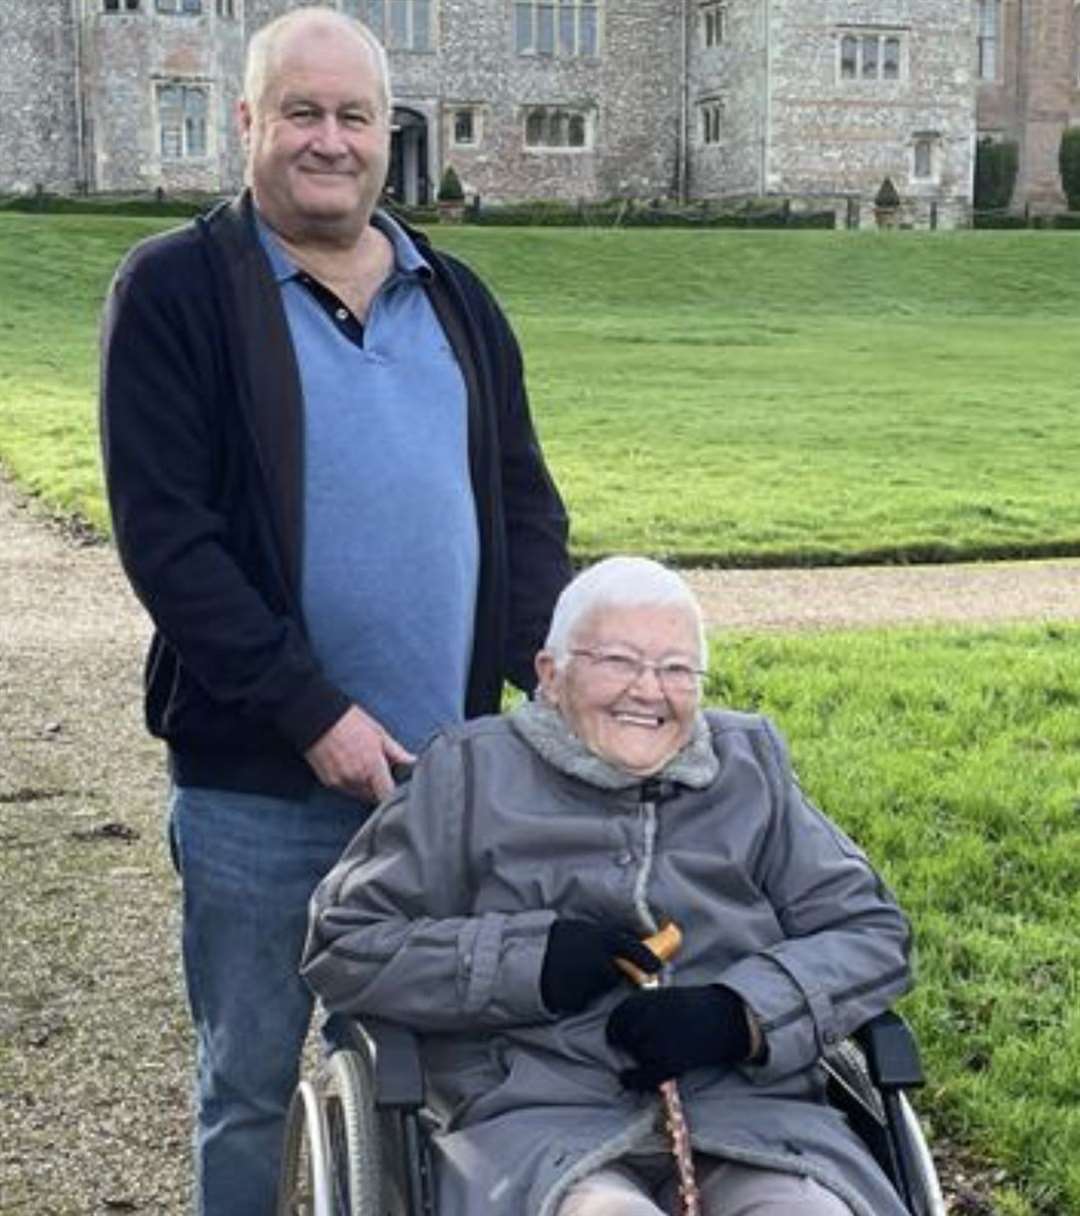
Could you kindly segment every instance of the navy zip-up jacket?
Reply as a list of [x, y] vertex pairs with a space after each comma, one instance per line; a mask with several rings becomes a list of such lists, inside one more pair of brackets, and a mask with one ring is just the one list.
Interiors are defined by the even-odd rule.
[[[351, 701], [322, 674], [308, 644], [298, 592], [302, 527], [302, 399], [297, 365], [278, 288], [257, 237], [249, 193], [194, 223], [140, 243], [121, 263], [109, 292], [103, 327], [101, 419], [104, 462], [116, 544], [126, 572], [155, 625], [145, 670], [146, 725], [169, 745], [172, 773], [178, 783], [299, 797], [316, 782], [302, 753], [344, 713]], [[496, 302], [472, 272], [410, 231], [434, 270], [429, 297], [453, 347], [468, 389], [469, 456], [481, 551], [475, 635], [466, 700], [467, 717], [497, 711], [504, 678], [527, 690], [533, 685], [532, 657], [543, 642], [553, 602], [570, 575], [565, 510], [544, 463], [530, 418], [518, 345]]]

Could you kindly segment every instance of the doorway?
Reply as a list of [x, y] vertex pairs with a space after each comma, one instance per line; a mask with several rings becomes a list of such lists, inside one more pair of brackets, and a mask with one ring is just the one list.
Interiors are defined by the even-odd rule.
[[431, 197], [428, 169], [428, 135], [427, 122], [422, 114], [404, 107], [394, 107], [392, 117], [390, 162], [387, 183], [387, 191], [393, 201], [413, 205], [427, 205]]

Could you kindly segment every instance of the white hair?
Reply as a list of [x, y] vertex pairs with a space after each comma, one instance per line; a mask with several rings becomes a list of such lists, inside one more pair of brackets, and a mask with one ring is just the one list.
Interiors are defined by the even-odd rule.
[[244, 99], [253, 112], [257, 112], [261, 106], [267, 83], [276, 65], [274, 61], [284, 38], [296, 28], [307, 25], [359, 37], [371, 50], [379, 77], [385, 112], [389, 117], [392, 105], [390, 78], [386, 52], [376, 35], [361, 21], [326, 6], [306, 6], [289, 12], [265, 25], [255, 33], [248, 44], [244, 80]]
[[602, 608], [618, 608], [632, 606], [678, 606], [684, 608], [696, 626], [700, 666], [707, 666], [708, 653], [703, 617], [700, 605], [687, 583], [677, 572], [651, 559], [633, 556], [614, 556], [598, 562], [579, 573], [563, 590], [556, 603], [544, 648], [550, 652], [560, 664], [565, 660], [577, 632], [587, 619]]

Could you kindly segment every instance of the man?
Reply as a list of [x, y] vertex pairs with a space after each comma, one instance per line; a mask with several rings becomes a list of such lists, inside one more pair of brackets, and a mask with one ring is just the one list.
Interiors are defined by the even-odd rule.
[[296, 975], [310, 893], [377, 801], [393, 789], [393, 774], [440, 724], [497, 709], [505, 676], [526, 690], [554, 599], [568, 576], [565, 514], [533, 435], [516, 341], [492, 298], [470, 272], [376, 209], [388, 165], [390, 100], [384, 52], [365, 27], [326, 8], [303, 8], [265, 27], [251, 42], [240, 116], [250, 190], [203, 221], [146, 242], [124, 260], [113, 284], [104, 322], [102, 427], [106, 472], [117, 544], [128, 575], [157, 626], [145, 671], [148, 728], [168, 742], [172, 782], [170, 839], [184, 889], [184, 962], [198, 1045], [197, 1167], [203, 1216], [266, 1216], [273, 1211], [283, 1118], [310, 1016], [310, 997]]

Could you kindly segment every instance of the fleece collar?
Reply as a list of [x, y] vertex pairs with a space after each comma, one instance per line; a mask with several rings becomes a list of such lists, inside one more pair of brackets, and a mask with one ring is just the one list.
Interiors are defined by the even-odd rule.
[[559, 771], [602, 789], [619, 791], [641, 786], [645, 781], [674, 783], [696, 789], [705, 788], [715, 780], [719, 767], [707, 722], [701, 712], [696, 713], [691, 739], [661, 770], [647, 778], [626, 772], [590, 751], [569, 728], [556, 709], [535, 700], [517, 707], [509, 716], [511, 726], [543, 759]]

